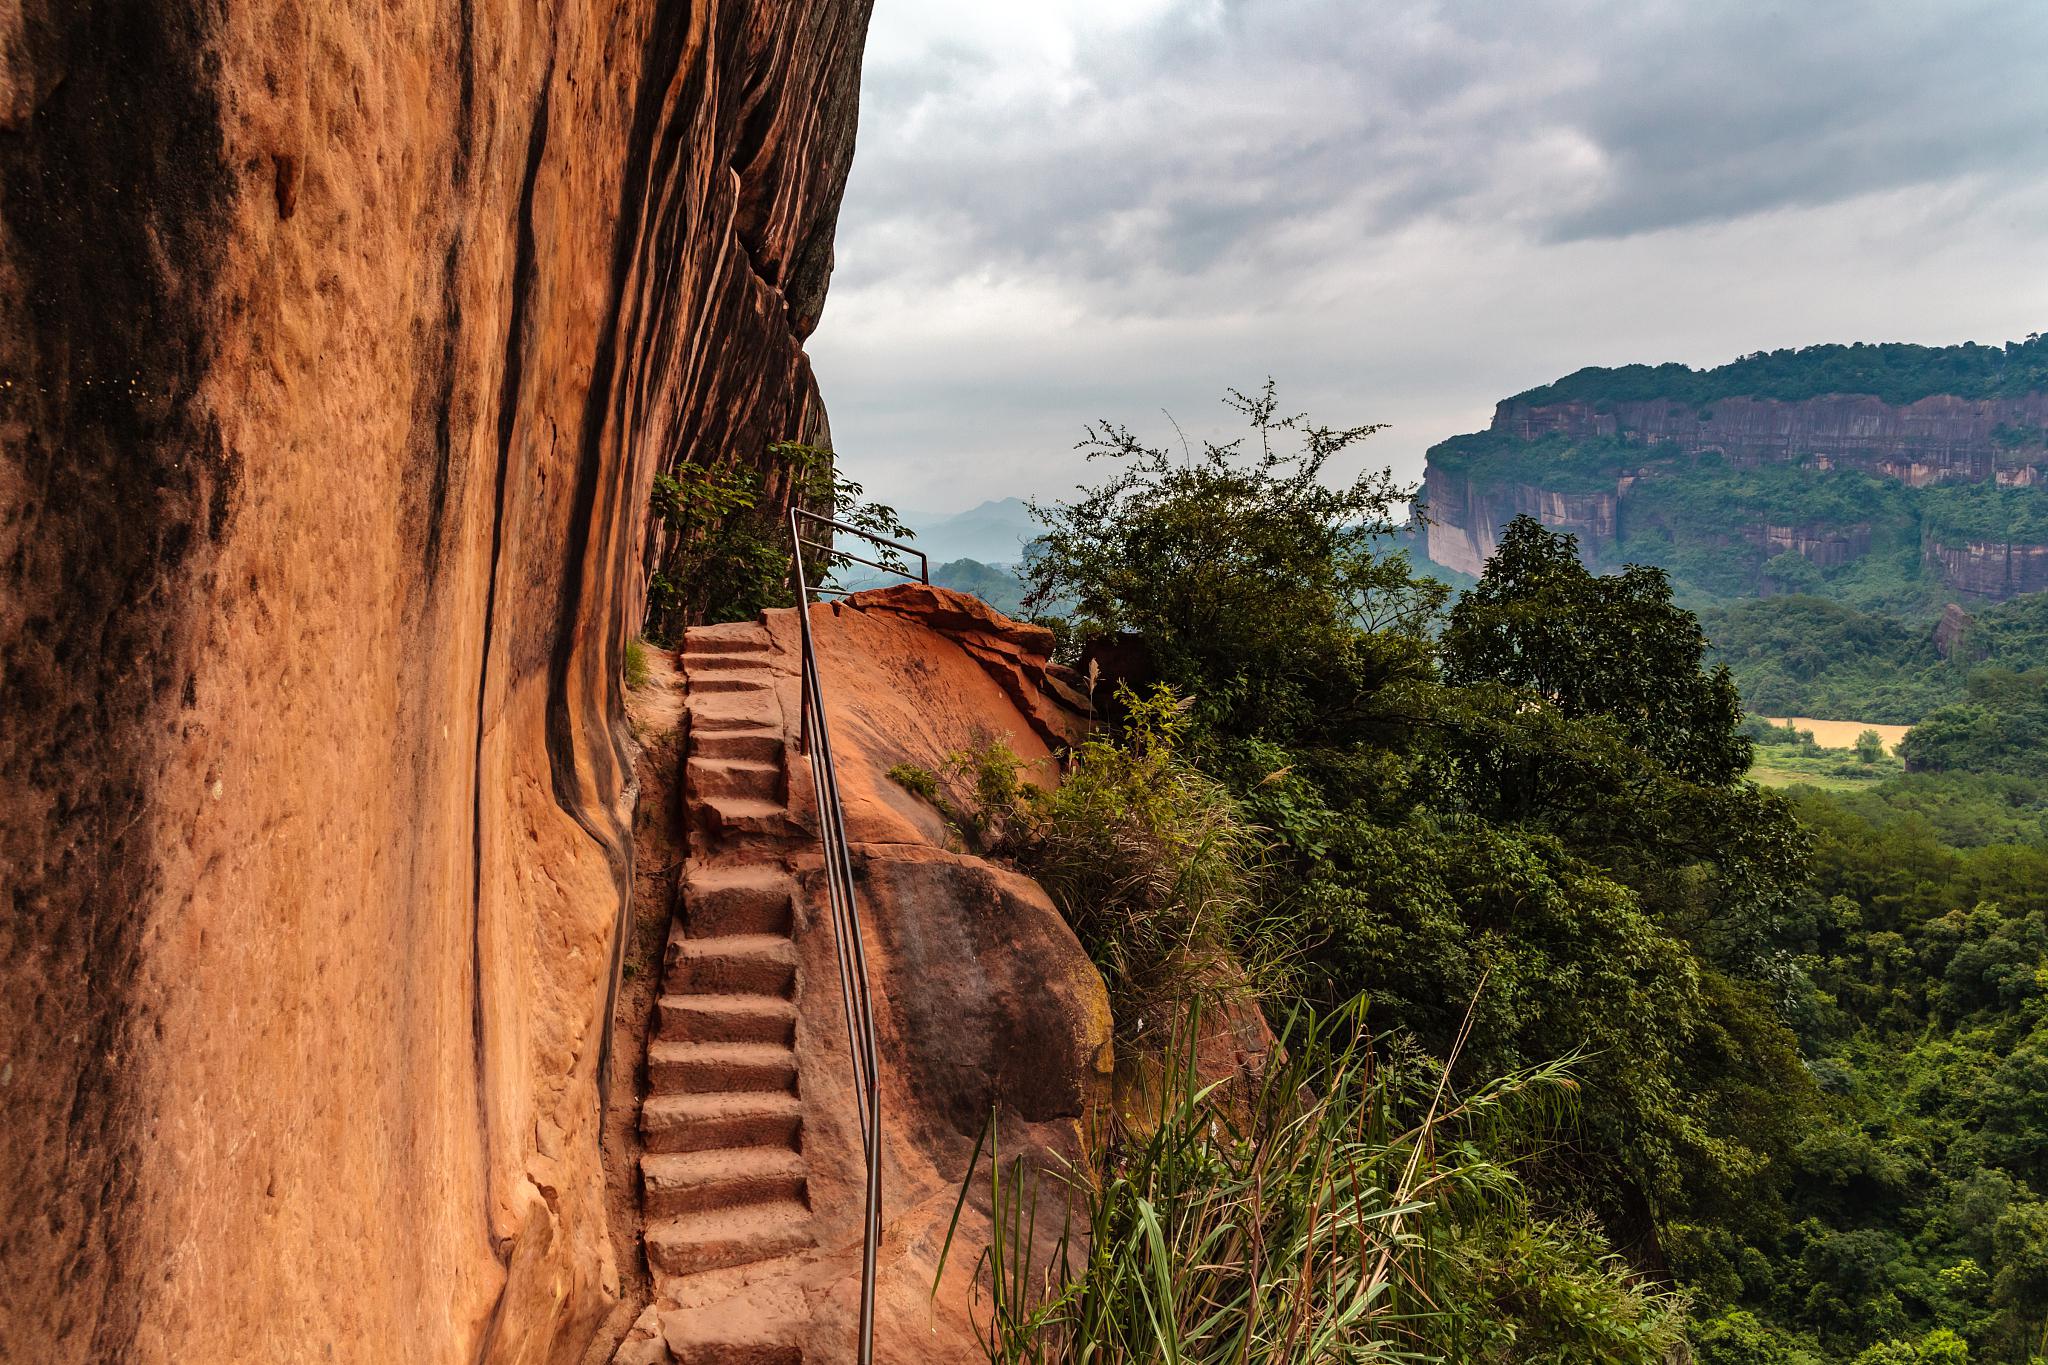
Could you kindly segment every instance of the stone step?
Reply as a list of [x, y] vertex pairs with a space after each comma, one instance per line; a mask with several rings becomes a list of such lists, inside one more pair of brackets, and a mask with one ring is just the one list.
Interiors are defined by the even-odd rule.
[[657, 1093], [771, 1092], [796, 1093], [798, 1070], [795, 1052], [789, 1045], [774, 1043], [709, 1043], [654, 1040], [648, 1044], [648, 1078], [650, 1089]]
[[692, 796], [728, 796], [757, 799], [783, 804], [783, 766], [779, 760], [767, 761], [707, 756], [693, 753], [686, 763], [685, 791]]
[[754, 670], [767, 671], [772, 669], [774, 656], [765, 646], [758, 650], [724, 653], [691, 651], [684, 656], [690, 674], [713, 673], [730, 670]]
[[687, 628], [685, 632], [682, 652], [686, 655], [722, 653], [740, 653], [771, 650], [772, 642], [767, 630], [757, 623], [745, 622]]
[[[798, 1283], [792, 1277], [765, 1277], [742, 1284], [738, 1292], [664, 1316], [664, 1335], [678, 1365], [803, 1365], [804, 1355], [799, 1343], [812, 1312]], [[849, 1361], [854, 1357], [851, 1340], [828, 1361]]]
[[687, 1341], [672, 1348], [672, 1355], [677, 1365], [804, 1365], [805, 1358], [801, 1347], [795, 1343], [765, 1340], [743, 1340], [734, 1335], [719, 1334], [715, 1338]]
[[709, 731], [765, 731], [779, 735], [783, 733], [781, 711], [771, 690], [757, 693], [712, 693], [691, 701], [688, 707], [692, 738]]
[[718, 994], [714, 995], [664, 995], [658, 999], [657, 1037], [668, 1042], [794, 1044], [796, 1011], [791, 1001], [769, 996], [746, 994]]
[[806, 1203], [807, 1189], [802, 1155], [784, 1148], [753, 1147], [644, 1155], [641, 1159], [643, 1206], [649, 1220], [712, 1209], [780, 1201]]
[[683, 1275], [770, 1259], [812, 1247], [809, 1209], [794, 1201], [780, 1201], [728, 1210], [680, 1215], [647, 1227], [646, 1240], [650, 1260], [657, 1269], [672, 1275]]
[[773, 674], [765, 669], [744, 672], [725, 670], [701, 672], [693, 670], [687, 674], [686, 686], [693, 707], [704, 695], [734, 693], [742, 694], [768, 692], [774, 687], [776, 679]]
[[793, 921], [794, 883], [782, 869], [771, 864], [752, 864], [736, 867], [711, 867], [694, 861], [686, 867], [683, 888], [684, 916], [691, 939], [743, 934], [790, 934]]
[[782, 801], [752, 797], [692, 793], [688, 804], [691, 812], [705, 829], [716, 836], [752, 835], [787, 836], [795, 832], [788, 817], [787, 807]]
[[672, 929], [665, 953], [664, 990], [671, 994], [757, 994], [786, 997], [792, 993], [797, 959], [795, 945], [788, 936], [777, 934], [738, 934], [709, 937], [686, 938]]
[[658, 1153], [689, 1152], [728, 1148], [763, 1147], [799, 1150], [803, 1122], [798, 1098], [792, 1095], [768, 1092], [739, 1092], [686, 1095], [650, 1095], [643, 1103], [639, 1122], [647, 1151]]
[[784, 733], [779, 726], [760, 725], [743, 729], [692, 731], [689, 746], [689, 754], [694, 758], [780, 763], [785, 746]]

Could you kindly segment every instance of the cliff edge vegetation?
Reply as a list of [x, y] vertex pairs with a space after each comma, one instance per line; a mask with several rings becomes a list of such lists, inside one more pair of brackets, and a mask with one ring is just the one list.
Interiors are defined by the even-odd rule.
[[[1522, 517], [1463, 596], [1415, 574], [1380, 534], [1403, 491], [1380, 475], [1333, 488], [1319, 478], [1331, 457], [1371, 432], [1283, 416], [1271, 392], [1233, 397], [1253, 433], [1185, 460], [1111, 424], [1095, 434], [1117, 472], [1074, 502], [1043, 507], [1046, 552], [1027, 568], [1038, 601], [1068, 600], [1067, 649], [1091, 674], [1107, 729], [1082, 762], [1084, 794], [1027, 800], [1017, 816], [1012, 784], [970, 782], [946, 799], [1028, 865], [1051, 848], [1096, 848], [1080, 895], [1046, 882], [1109, 978], [1122, 1038], [1137, 1011], [1186, 1049], [1153, 1119], [1127, 1124], [1076, 1190], [1093, 1249], [1037, 1288], [1016, 1280], [990, 1327], [991, 1358], [1224, 1359], [1651, 1362], [1689, 1352], [1704, 1365], [2033, 1361], [2048, 1312], [2048, 1125], [2033, 1102], [2048, 954], [2039, 847], [1982, 846], [1889, 789], [1785, 796], [1756, 786], [1735, 680], [1658, 567], [1593, 574], [1573, 538]], [[1185, 1015], [1249, 997], [1294, 1044], [1204, 1071], [1204, 1030]], [[1401, 1232], [1382, 1202], [1324, 1243], [1311, 1230], [1333, 1154], [1408, 1199]], [[1155, 972], [1203, 946], [1239, 966], [1225, 974]], [[2025, 713], [2040, 693], [2022, 681], [1976, 702]], [[1029, 1261], [1025, 1219], [985, 1271]], [[1283, 1275], [1257, 1248], [1323, 1248]], [[1282, 1100], [1243, 1078], [1289, 1076]], [[1134, 848], [1150, 874], [1117, 871]]]

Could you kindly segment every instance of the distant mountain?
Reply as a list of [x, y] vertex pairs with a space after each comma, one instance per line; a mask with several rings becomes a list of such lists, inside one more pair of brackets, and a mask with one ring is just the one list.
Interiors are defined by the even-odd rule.
[[957, 560], [973, 560], [985, 564], [1016, 564], [1024, 558], [1024, 545], [1042, 533], [1021, 498], [1011, 497], [983, 503], [965, 512], [923, 521], [910, 521], [917, 538], [912, 542], [929, 556], [934, 567]]
[[1587, 562], [1603, 570], [1635, 562], [1664, 566], [1687, 605], [1702, 606], [1760, 596], [1801, 593], [1875, 611], [1932, 619], [1948, 601], [1991, 602], [2048, 589], [2048, 337], [2002, 346], [1822, 346], [1753, 355], [1710, 371], [1671, 365], [1586, 370], [1500, 402], [1489, 430], [1452, 438], [1430, 449], [1423, 487], [1428, 560], [1468, 575], [1479, 573], [1506, 521], [1521, 513], [1577, 535]]
[[981, 599], [999, 611], [1016, 618], [1024, 617], [1024, 585], [1013, 569], [1005, 565], [994, 565], [970, 559], [960, 559], [932, 566], [932, 581], [935, 585], [967, 593]]

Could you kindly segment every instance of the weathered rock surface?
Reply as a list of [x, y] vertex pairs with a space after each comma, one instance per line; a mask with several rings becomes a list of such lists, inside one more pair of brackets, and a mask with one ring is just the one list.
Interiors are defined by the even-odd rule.
[[[1860, 469], [1918, 486], [1946, 479], [1982, 481], [2048, 461], [2037, 435], [2048, 423], [2048, 394], [1980, 400], [1939, 395], [1897, 406], [1874, 396], [1850, 394], [1791, 401], [1762, 398], [1723, 398], [1703, 408], [1669, 400], [1535, 404], [1508, 400], [1498, 404], [1491, 427], [1529, 439], [1556, 432], [1578, 437], [1623, 436], [1685, 453], [1717, 451], [1738, 459], [1779, 460], [1818, 455], [1840, 467]], [[2031, 448], [2005, 447], [1998, 439], [2000, 432], [2037, 432]]]
[[1973, 619], [1959, 604], [1951, 602], [1946, 605], [1933, 633], [1933, 643], [1939, 657], [1945, 660], [1952, 658], [1967, 638]]
[[[630, 1364], [784, 1358], [821, 1365], [854, 1359], [864, 1184], [836, 944], [827, 906], [810, 760], [798, 750], [800, 640], [795, 612], [774, 611], [760, 624], [696, 628], [686, 636], [688, 849], [656, 1028], [648, 1049], [643, 1200], [655, 1296], [616, 1357]], [[997, 1113], [1002, 1151], [1041, 1169], [1079, 1156], [1085, 1119], [1107, 1100], [1112, 1053], [1106, 989], [1071, 932], [1035, 882], [963, 852], [934, 810], [886, 776], [899, 762], [939, 769], [949, 753], [992, 738], [1004, 740], [1051, 782], [1053, 756], [1043, 732], [1076, 734], [1084, 715], [1065, 708], [1066, 685], [1045, 662], [1051, 638], [955, 593], [916, 587], [863, 594], [812, 613], [854, 865], [879, 1037], [885, 1230], [878, 1277], [877, 1359], [909, 1365], [981, 1359], [968, 1304], [972, 1273], [988, 1234], [986, 1210], [969, 1203], [935, 1305], [931, 1285], [978, 1135]]]
[[1972, 541], [1949, 545], [1931, 535], [1923, 539], [1923, 561], [1939, 571], [1943, 585], [1955, 593], [1995, 602], [2021, 594], [2048, 590], [2048, 545], [2001, 541]]
[[28, 0], [0, 18], [0, 965], [4, 988], [0, 1337], [11, 1360], [526, 1361], [574, 1358], [617, 1280], [603, 1218], [598, 1085], [629, 864], [630, 771], [616, 679], [651, 555], [643, 510], [654, 469], [673, 458], [756, 458], [767, 442], [820, 430], [802, 339], [818, 318], [851, 138], [867, 0], [560, 1]]
[[[1491, 428], [1528, 441], [1559, 433], [1574, 438], [1623, 438], [1642, 446], [1641, 463], [1624, 463], [1610, 488], [1563, 490], [1477, 472], [1453, 472], [1433, 463], [1426, 470], [1422, 493], [1429, 512], [1426, 552], [1435, 563], [1477, 576], [1496, 547], [1499, 530], [1518, 514], [1577, 535], [1588, 563], [1603, 562], [1619, 537], [1644, 530], [1639, 494], [1644, 483], [1667, 473], [1673, 456], [1720, 455], [1742, 465], [1812, 459], [1819, 467], [1858, 471], [1919, 487], [1949, 480], [2032, 486], [2048, 471], [2042, 432], [2048, 428], [2048, 393], [1983, 401], [1938, 395], [1898, 406], [1869, 395], [1834, 395], [1795, 402], [1757, 398], [1726, 398], [1701, 409], [1673, 400], [1536, 403], [1509, 399], [1497, 405]], [[1936, 546], [1929, 542], [1925, 557], [1957, 592], [1988, 597], [2031, 591], [2037, 554], [2048, 565], [2048, 546]], [[1874, 529], [1868, 525], [1776, 524], [1761, 522], [1710, 529], [1728, 544], [1747, 543], [1763, 558], [1791, 551], [1827, 570], [1871, 553]]]
[[1616, 536], [1621, 491], [1561, 492], [1519, 483], [1483, 486], [1433, 467], [1426, 471], [1422, 497], [1428, 508], [1426, 550], [1432, 562], [1477, 577], [1497, 547], [1499, 531], [1517, 515], [1530, 515], [1545, 525], [1578, 535], [1582, 553], [1592, 559], [1614, 543]]

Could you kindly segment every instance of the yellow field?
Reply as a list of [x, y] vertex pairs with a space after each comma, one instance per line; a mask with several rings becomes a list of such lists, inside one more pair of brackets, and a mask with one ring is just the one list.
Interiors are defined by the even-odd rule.
[[1865, 729], [1876, 730], [1883, 738], [1886, 751], [1894, 754], [1900, 741], [1910, 727], [1896, 724], [1877, 724], [1857, 721], [1820, 719], [1805, 717], [1766, 717], [1772, 724], [1783, 725], [1789, 721], [1795, 728], [1812, 732], [1817, 744], [1824, 748], [1852, 749], [1859, 734]]

